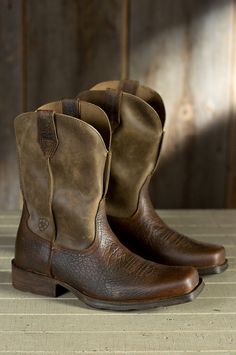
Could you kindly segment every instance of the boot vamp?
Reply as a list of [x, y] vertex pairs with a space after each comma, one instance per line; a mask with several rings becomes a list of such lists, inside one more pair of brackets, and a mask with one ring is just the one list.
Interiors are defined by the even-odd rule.
[[130, 251], [122, 245], [112, 232], [102, 213], [98, 218], [97, 225], [97, 236], [93, 244], [84, 251], [78, 251], [58, 249], [54, 251], [52, 260], [53, 272], [55, 278], [70, 285], [84, 294], [94, 298], [109, 300], [140, 300], [169, 298], [183, 295], [192, 291], [199, 284], [199, 279], [197, 271], [191, 267], [172, 267], [163, 265], [159, 265], [153, 262], [145, 260]]
[[109, 217], [109, 220], [113, 229], [123, 243], [132, 250], [139, 254], [144, 258], [168, 265], [190, 265], [198, 267], [203, 267], [221, 265], [225, 262], [225, 250], [223, 246], [195, 241], [195, 240], [175, 231], [168, 227], [156, 213], [155, 210], [146, 209], [140, 210], [133, 216], [129, 218], [119, 218]]
[[148, 238], [148, 243], [153, 251], [161, 257], [161, 262], [171, 265], [190, 265], [198, 267], [205, 267], [209, 266], [222, 265], [225, 260], [225, 250], [223, 246], [197, 241], [173, 230], [163, 223], [161, 225], [160, 222], [155, 224], [152, 228], [152, 232]]

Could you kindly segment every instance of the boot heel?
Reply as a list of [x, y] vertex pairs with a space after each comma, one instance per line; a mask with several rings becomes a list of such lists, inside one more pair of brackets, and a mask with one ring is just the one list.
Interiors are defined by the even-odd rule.
[[13, 258], [12, 263], [12, 283], [13, 287], [21, 291], [26, 292], [30, 292], [35, 294], [47, 296], [52, 297], [56, 297], [68, 291], [64, 287], [57, 285], [55, 280], [48, 277], [18, 268], [15, 264]]

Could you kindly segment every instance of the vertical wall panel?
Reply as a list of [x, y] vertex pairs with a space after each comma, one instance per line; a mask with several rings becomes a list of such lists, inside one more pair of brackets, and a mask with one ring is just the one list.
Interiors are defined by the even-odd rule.
[[19, 190], [17, 164], [16, 159], [15, 142], [13, 126], [13, 120], [16, 115], [21, 112], [22, 108], [22, 71], [21, 73], [22, 61], [21, 25], [21, 1], [13, 0], [0, 0], [0, 42], [1, 46], [0, 51], [0, 209], [4, 210], [19, 208]]
[[[76, 95], [78, 91], [88, 88], [99, 81], [119, 78], [121, 74], [126, 77], [128, 58], [130, 75], [153, 87], [162, 94], [166, 102], [167, 114], [166, 135], [160, 165], [152, 184], [153, 197], [158, 207], [214, 207], [235, 206], [235, 95], [236, 91], [235, 70], [235, 0], [137, 0], [130, 0], [130, 13], [126, 11], [129, 0], [0, 0], [0, 38], [1, 42], [0, 91], [0, 209], [14, 209], [19, 207], [19, 186], [13, 127], [13, 120], [16, 115], [26, 109], [31, 110], [46, 102]], [[128, 27], [130, 30], [129, 56], [127, 51]], [[121, 24], [126, 27], [122, 32]]]
[[130, 18], [130, 0], [121, 0], [122, 1], [121, 18], [121, 32], [120, 36], [121, 40], [121, 69], [120, 78], [123, 80], [128, 78], [129, 74], [129, 38]]
[[233, 0], [202, 0], [198, 1], [190, 0], [143, 0], [137, 1], [133, 0], [131, 4], [131, 61], [130, 65], [131, 75], [160, 92], [166, 103], [167, 113], [166, 134], [158, 173], [153, 180], [152, 187], [153, 195], [156, 205], [160, 207], [224, 207], [227, 177], [227, 149], [228, 127], [230, 116], [230, 82], [231, 78], [230, 65], [231, 56], [232, 6]]
[[43, 103], [65, 97], [74, 97], [80, 90], [87, 89], [96, 82], [113, 78], [119, 78], [120, 72], [120, 46], [121, 4], [119, 0], [110, 1], [102, 0], [90, 0], [86, 1], [80, 0], [29, 0], [28, 5], [28, 89], [29, 95], [28, 100], [30, 109], [34, 108]]
[[228, 167], [227, 171], [228, 175], [227, 188], [227, 196], [226, 194], [227, 207], [232, 208], [236, 208], [236, 47], [235, 43], [236, 35], [236, 0], [233, 0], [233, 6], [232, 11], [233, 21], [231, 39], [231, 87], [230, 85], [231, 93], [231, 118], [229, 127], [228, 142]]

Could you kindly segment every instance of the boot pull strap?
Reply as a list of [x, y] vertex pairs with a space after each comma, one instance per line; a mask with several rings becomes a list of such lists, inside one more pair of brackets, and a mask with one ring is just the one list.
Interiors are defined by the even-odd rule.
[[108, 107], [107, 108], [109, 118], [112, 130], [112, 133], [120, 124], [120, 108], [122, 92], [118, 91], [120, 90], [110, 89], [110, 88], [106, 90], [107, 102]]
[[50, 158], [54, 155], [58, 146], [58, 139], [56, 130], [55, 119], [55, 113], [54, 111], [44, 110], [38, 110], [37, 113], [37, 118], [38, 138], [38, 142], [45, 157]]
[[64, 114], [78, 118], [80, 118], [80, 103], [78, 99], [63, 99], [62, 102], [62, 113]]
[[139, 82], [135, 80], [121, 80], [118, 89], [119, 91], [123, 91], [129, 93], [133, 95], [136, 95], [137, 89], [139, 85]]

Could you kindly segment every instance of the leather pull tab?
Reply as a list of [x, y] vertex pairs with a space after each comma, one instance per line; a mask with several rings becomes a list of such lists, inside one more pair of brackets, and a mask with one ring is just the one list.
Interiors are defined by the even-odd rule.
[[108, 113], [111, 126], [112, 130], [112, 132], [119, 126], [120, 122], [120, 107], [121, 97], [122, 93], [120, 91], [112, 89], [108, 89], [106, 90], [108, 109]]
[[62, 101], [62, 110], [63, 114], [65, 114], [73, 117], [80, 118], [80, 104], [78, 99], [65, 99], [63, 100]]
[[43, 110], [39, 110], [37, 111], [38, 117], [38, 141], [41, 148], [41, 149], [46, 157], [49, 158], [53, 156], [58, 146], [58, 140], [55, 123], [54, 117], [55, 113], [53, 111]]
[[119, 90], [122, 91], [129, 93], [133, 95], [136, 95], [137, 89], [139, 85], [139, 82], [135, 80], [122, 80], [120, 81]]

